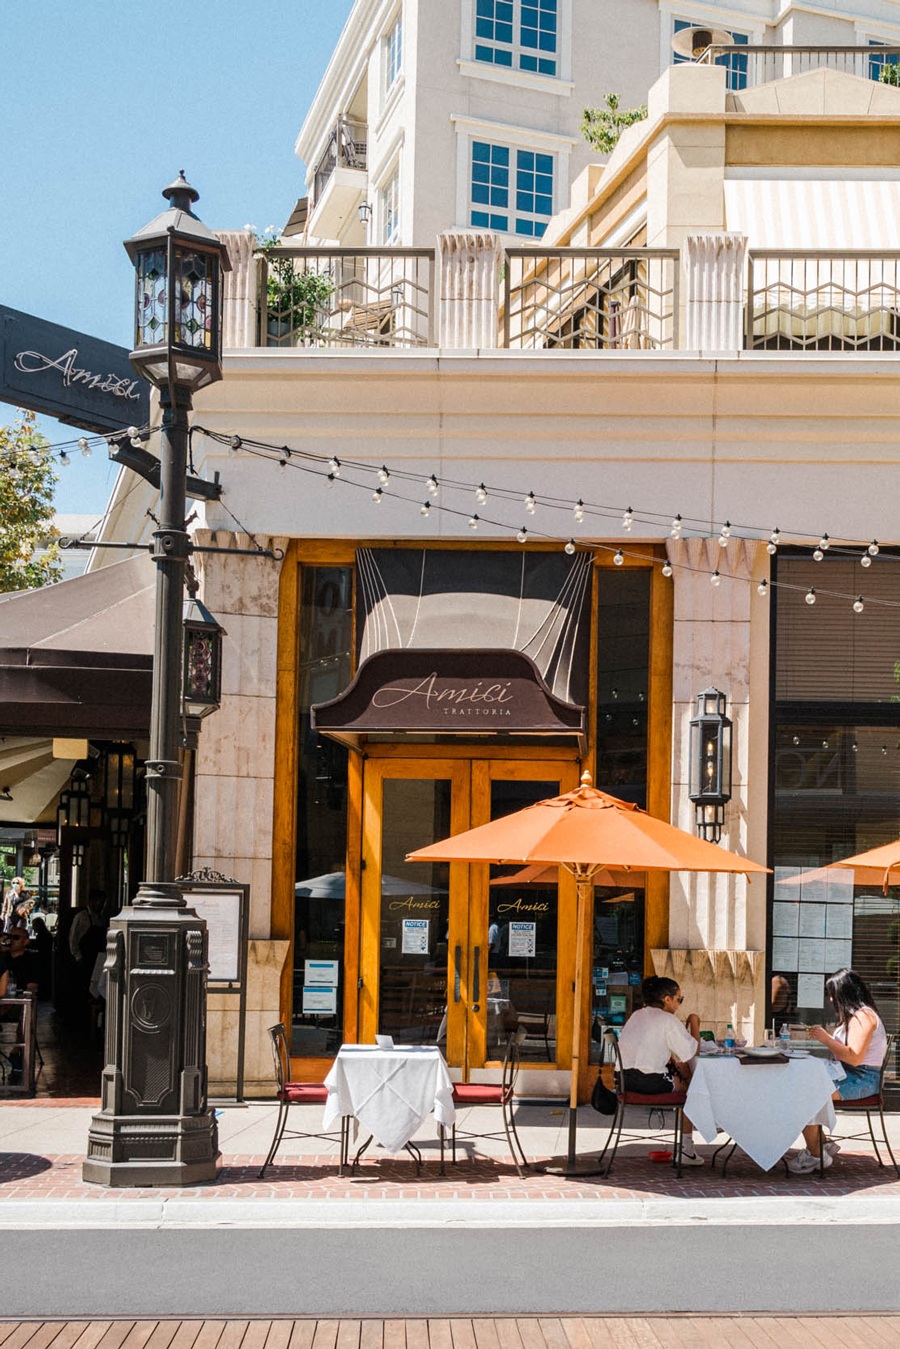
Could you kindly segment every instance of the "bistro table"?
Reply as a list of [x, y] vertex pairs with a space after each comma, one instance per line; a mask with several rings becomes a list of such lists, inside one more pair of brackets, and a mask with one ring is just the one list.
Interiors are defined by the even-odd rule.
[[805, 1055], [790, 1058], [789, 1062], [742, 1064], [736, 1056], [701, 1056], [696, 1058], [683, 1112], [706, 1142], [713, 1143], [719, 1131], [727, 1133], [763, 1170], [769, 1170], [785, 1155], [807, 1123], [819, 1124], [830, 1130], [836, 1124], [832, 1098], [836, 1083], [846, 1075], [839, 1063]]
[[406, 1148], [420, 1166], [421, 1154], [409, 1140], [427, 1116], [433, 1113], [440, 1130], [443, 1155], [443, 1129], [454, 1124], [453, 1087], [445, 1059], [437, 1046], [406, 1046], [387, 1049], [368, 1045], [343, 1045], [325, 1081], [328, 1093], [323, 1120], [323, 1131], [327, 1131], [341, 1116], [353, 1116], [371, 1135], [355, 1155], [354, 1168], [373, 1139], [392, 1153]]

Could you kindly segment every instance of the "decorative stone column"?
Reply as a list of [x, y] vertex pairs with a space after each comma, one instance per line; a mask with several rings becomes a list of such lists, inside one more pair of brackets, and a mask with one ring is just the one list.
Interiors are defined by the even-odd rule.
[[[250, 884], [250, 933], [245, 1051], [245, 1089], [250, 1096], [273, 1090], [271, 1052], [265, 1029], [279, 1019], [279, 982], [289, 943], [270, 941], [276, 681], [280, 562], [252, 555], [195, 554], [203, 601], [224, 627], [221, 708], [203, 722], [196, 753], [193, 869], [208, 867]], [[234, 1090], [237, 1042], [234, 997], [209, 995], [207, 1041], [210, 1095], [229, 1094]], [[246, 534], [199, 530], [194, 541], [229, 548], [252, 548], [256, 544]], [[265, 548], [284, 549], [285, 538], [260, 538]]]
[[[726, 809], [722, 845], [759, 861], [765, 859], [767, 831], [768, 661], [768, 606], [756, 593], [755, 579], [768, 574], [768, 559], [759, 541], [732, 538], [723, 549], [716, 537], [669, 540], [668, 552], [674, 571], [672, 822], [694, 833], [694, 808], [689, 799], [689, 726], [698, 692], [713, 684], [727, 695], [730, 715], [734, 725], [732, 798]], [[766, 878], [680, 873], [671, 879], [669, 949], [652, 952], [657, 973], [668, 973], [684, 982], [687, 1007], [701, 1011], [701, 1019], [721, 1030], [729, 1020], [748, 1039], [763, 1028]], [[709, 580], [715, 569], [722, 579], [716, 588]]]
[[252, 348], [258, 344], [258, 265], [254, 253], [257, 247], [255, 236], [251, 230], [218, 231], [218, 236], [227, 249], [231, 271], [224, 274], [223, 301], [223, 348]]
[[720, 232], [689, 235], [682, 246], [682, 270], [685, 287], [685, 344], [688, 351], [721, 352], [742, 350], [744, 341], [744, 290], [747, 238], [743, 234]]
[[441, 348], [470, 350], [496, 348], [499, 344], [499, 298], [502, 258], [502, 248], [498, 235], [473, 231], [439, 233], [437, 240], [439, 275], [438, 343]]

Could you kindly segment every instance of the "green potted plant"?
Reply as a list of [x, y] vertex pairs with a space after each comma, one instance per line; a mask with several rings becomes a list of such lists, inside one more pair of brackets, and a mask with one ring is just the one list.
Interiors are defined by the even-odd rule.
[[314, 271], [293, 256], [279, 254], [282, 242], [270, 225], [263, 236], [256, 236], [260, 252], [266, 258], [266, 329], [268, 345], [296, 345], [308, 343], [311, 336], [321, 333], [327, 313], [327, 304], [334, 290], [334, 284], [329, 273]]

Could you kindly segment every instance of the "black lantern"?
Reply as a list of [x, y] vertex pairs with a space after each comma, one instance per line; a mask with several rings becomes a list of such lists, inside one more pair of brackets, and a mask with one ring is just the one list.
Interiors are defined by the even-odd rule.
[[115, 811], [129, 812], [133, 809], [134, 803], [135, 769], [135, 751], [133, 745], [117, 741], [107, 749], [105, 761], [104, 805], [110, 816]]
[[131, 815], [129, 811], [118, 809], [113, 809], [108, 812], [107, 819], [111, 846], [118, 851], [124, 851], [128, 846], [131, 822]]
[[732, 779], [732, 724], [726, 713], [726, 696], [712, 686], [697, 696], [697, 714], [690, 722], [690, 798], [695, 806], [695, 821], [698, 834], [709, 841], [719, 843], [724, 822], [725, 804], [731, 799]]
[[68, 790], [61, 792], [57, 812], [57, 843], [61, 845], [63, 829], [89, 829], [91, 822], [91, 799], [87, 781], [81, 778], [72, 781]]
[[199, 195], [187, 182], [182, 170], [177, 180], [162, 192], [171, 206], [124, 243], [136, 269], [136, 317], [135, 348], [130, 355], [131, 362], [155, 387], [180, 386], [193, 392], [221, 378], [221, 320], [222, 272], [231, 268], [224, 245], [190, 210]]
[[222, 641], [225, 631], [206, 607], [196, 597], [185, 602], [183, 625], [184, 634], [183, 657], [182, 704], [184, 715], [191, 717], [203, 717], [216, 710], [220, 704]]

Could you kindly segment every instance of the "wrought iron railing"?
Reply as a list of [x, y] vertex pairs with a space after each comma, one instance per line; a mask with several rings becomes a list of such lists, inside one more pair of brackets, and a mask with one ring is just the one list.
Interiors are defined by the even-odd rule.
[[314, 171], [313, 186], [313, 203], [318, 202], [325, 187], [337, 167], [367, 170], [367, 129], [364, 123], [342, 118], [331, 132], [324, 151]]
[[729, 68], [729, 88], [736, 89], [753, 87], [813, 70], [830, 69], [878, 81], [886, 67], [900, 65], [900, 47], [878, 45], [828, 46], [741, 44], [741, 45], [710, 45], [699, 59], [700, 64], [727, 64]]
[[679, 299], [679, 252], [666, 249], [590, 249], [576, 248], [542, 249], [526, 248], [506, 250], [502, 320], [502, 345], [506, 348], [631, 351], [673, 349], [678, 345]]
[[746, 346], [752, 349], [838, 351], [900, 351], [900, 252], [856, 252], [756, 250], [749, 252], [746, 315]]
[[434, 249], [420, 248], [403, 249], [299, 248], [280, 247], [259, 253], [259, 345], [277, 347], [409, 347], [434, 346]]

